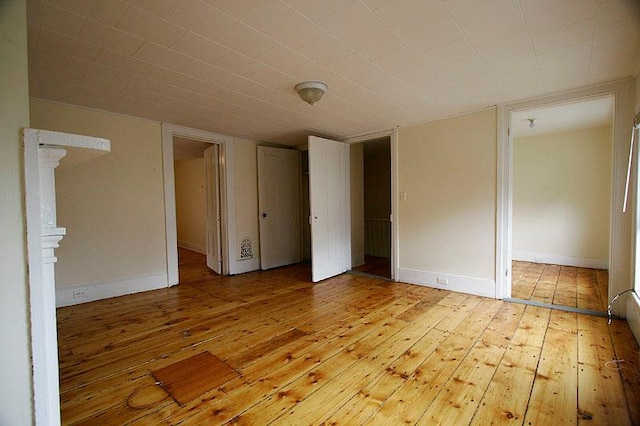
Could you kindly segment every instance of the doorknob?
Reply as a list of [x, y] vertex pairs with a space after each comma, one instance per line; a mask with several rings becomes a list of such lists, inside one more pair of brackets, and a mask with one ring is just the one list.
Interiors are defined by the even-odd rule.
[[267, 213], [265, 212], [263, 212], [262, 215], [263, 218], [266, 218], [267, 217]]

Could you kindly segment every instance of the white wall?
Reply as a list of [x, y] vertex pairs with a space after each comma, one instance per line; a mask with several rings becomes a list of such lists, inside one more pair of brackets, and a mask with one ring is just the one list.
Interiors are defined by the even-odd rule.
[[101, 111], [33, 99], [31, 103], [32, 127], [111, 139], [111, 152], [88, 162], [68, 167], [64, 167], [64, 158], [56, 172], [58, 223], [67, 228], [67, 235], [56, 252], [59, 260], [56, 266], [56, 285], [59, 290], [90, 286], [87, 299], [92, 300], [97, 293], [109, 295], [110, 287], [129, 288], [133, 291], [166, 286], [166, 241], [165, 237], [161, 131], [160, 123]]
[[496, 150], [497, 146], [496, 109], [399, 129], [398, 136], [399, 222], [399, 280], [404, 281], [495, 297], [496, 175]]
[[204, 159], [198, 158], [189, 160], [175, 162], [175, 183], [177, 228], [178, 246], [186, 248], [206, 255], [206, 220], [207, 206], [206, 199], [206, 173]]
[[513, 259], [596, 268], [608, 269], [610, 224], [612, 143], [611, 126], [585, 129], [514, 139], [513, 252]]
[[[238, 268], [243, 272], [260, 269], [259, 241], [258, 198], [257, 163], [257, 148], [258, 142], [234, 137], [235, 176], [236, 236], [236, 249], [235, 258], [238, 262]], [[240, 260], [240, 244], [242, 240], [247, 238], [251, 240], [253, 251], [253, 259]]]
[[22, 166], [23, 162], [21, 130], [29, 125], [28, 85], [27, 74], [27, 45], [26, 0], [5, 0], [0, 3], [0, 51], [2, 55], [0, 63], [0, 155], [0, 236], [0, 280], [3, 295], [0, 299], [0, 340], [4, 343], [0, 355], [0, 425], [27, 425], [33, 422], [32, 403], [33, 398], [30, 354], [28, 285], [26, 276], [25, 233]]

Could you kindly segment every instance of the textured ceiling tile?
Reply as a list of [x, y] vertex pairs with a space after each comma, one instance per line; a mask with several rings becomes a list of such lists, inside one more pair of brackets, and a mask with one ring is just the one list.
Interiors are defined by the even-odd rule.
[[128, 0], [131, 4], [139, 8], [155, 14], [163, 18], [171, 8], [176, 4], [178, 0]]
[[258, 1], [252, 0], [219, 0], [214, 3], [215, 7], [243, 22], [250, 25], [263, 25], [288, 10], [289, 6], [280, 0], [262, 0]]
[[519, 0], [525, 13], [528, 14], [542, 9], [546, 9], [559, 3], [563, 2], [565, 0]]
[[103, 47], [94, 62], [104, 65], [129, 72], [142, 74], [148, 68], [149, 64], [145, 62], [136, 59], [130, 56], [121, 54]]
[[527, 27], [522, 16], [518, 16], [508, 19], [503, 19], [487, 18], [473, 23], [463, 27], [462, 30], [474, 46], [478, 46], [500, 39], [516, 35], [523, 32]]
[[406, 31], [418, 27], [422, 26], [426, 23], [446, 15], [447, 11], [439, 0], [395, 0], [375, 10], [375, 13], [389, 25], [402, 31]]
[[74, 72], [106, 80], [113, 80], [118, 74], [117, 70], [95, 63], [72, 57], [71, 57], [67, 66], [67, 69]]
[[449, 43], [440, 47], [430, 50], [422, 54], [422, 56], [429, 65], [436, 66], [440, 66], [459, 61], [476, 54], [476, 52], [467, 39], [463, 38]]
[[241, 23], [237, 23], [217, 39], [217, 41], [229, 48], [251, 57], [255, 57], [259, 55], [277, 44], [275, 41], [245, 24]]
[[212, 40], [214, 40], [234, 25], [237, 21], [237, 19], [217, 9], [198, 0], [181, 0], [169, 10], [165, 16], [166, 19], [188, 30], [199, 34]]
[[35, 46], [37, 44], [38, 38], [40, 31], [40, 27], [39, 27], [35, 25], [28, 25], [27, 33], [28, 37], [28, 44], [31, 45]]
[[90, 43], [108, 48], [127, 55], [131, 55], [137, 51], [145, 41], [138, 37], [126, 33], [122, 31], [100, 23], [95, 21], [87, 20], [79, 34], [78, 38], [82, 40]]
[[94, 60], [100, 52], [101, 48], [97, 46], [77, 40], [77, 39], [57, 34], [46, 30], [42, 30], [37, 43], [37, 47], [44, 50], [49, 50], [87, 60]]
[[588, 19], [588, 20], [569, 25], [565, 27], [550, 31], [546, 33], [533, 36], [533, 42], [537, 53], [544, 53], [551, 50], [575, 44], [592, 39], [593, 35], [593, 19]]
[[203, 61], [209, 63], [213, 63], [220, 59], [230, 51], [228, 48], [218, 43], [191, 32], [186, 32], [183, 36], [171, 45], [171, 49], [178, 51], [186, 55]]
[[289, 9], [288, 11], [280, 15], [265, 25], [259, 28], [262, 32], [283, 44], [291, 48], [296, 49], [324, 35], [325, 31], [294, 9]]
[[353, 2], [344, 8], [337, 11], [321, 20], [320, 25], [347, 44], [365, 37], [374, 32], [386, 26], [378, 17], [360, 2]]
[[38, 0], [27, 1], [29, 24], [37, 26], [61, 34], [72, 37], [77, 35], [86, 19], [86, 18], [48, 5]]
[[313, 0], [285, 0], [285, 2], [296, 9], [301, 13], [314, 21], [318, 21], [335, 12], [358, 0], [325, 0], [321, 1]]
[[370, 36], [353, 42], [351, 46], [358, 51], [359, 54], [371, 60], [375, 60], [389, 55], [394, 52], [402, 50], [407, 50], [407, 44], [389, 28], [385, 27], [374, 33]]
[[325, 33], [325, 35], [299, 48], [298, 52], [318, 63], [324, 65], [326, 65], [341, 59], [354, 53], [352, 49], [341, 42], [331, 35]]
[[426, 62], [421, 57], [408, 50], [400, 50], [375, 60], [375, 64], [384, 70], [392, 74], [395, 74], [404, 70], [420, 66]]
[[572, 24], [587, 20], [593, 17], [596, 10], [596, 4], [595, 0], [566, 0], [546, 8], [535, 11], [526, 15], [526, 19], [532, 34], [543, 34], [550, 31], [565, 27]]
[[298, 53], [292, 49], [285, 46], [276, 45], [256, 57], [256, 59], [275, 69], [286, 73], [287, 71], [301, 66], [309, 62], [309, 59]]
[[119, 29], [139, 37], [153, 40], [157, 43], [168, 47], [186, 33], [185, 29], [169, 22], [153, 14], [134, 7], [130, 7], [115, 27]]
[[595, 48], [601, 47], [611, 43], [618, 42], [630, 39], [638, 39], [640, 36], [640, 29], [635, 24], [634, 20], [623, 21], [623, 22], [606, 27], [597, 28], [594, 33], [593, 46]]
[[406, 33], [401, 36], [406, 40], [419, 52], [423, 53], [435, 48], [443, 46], [453, 41], [461, 39], [465, 36], [453, 21], [449, 17], [445, 16], [434, 20], [423, 26], [412, 30]]
[[105, 24], [113, 26], [119, 21], [129, 6], [125, 1], [119, 0], [46, 0], [47, 3], [57, 8], [69, 11], [75, 14], [80, 14]]
[[538, 56], [539, 64], [545, 78], [545, 83], [547, 77], [551, 75], [560, 75], [572, 73], [582, 70], [588, 70], [591, 54], [591, 42], [588, 41], [578, 44], [554, 50]]
[[216, 65], [230, 72], [246, 77], [248, 77], [260, 71], [266, 67], [263, 64], [246, 56], [234, 51], [232, 51], [216, 62]]
[[337, 73], [346, 78], [353, 78], [359, 75], [370, 71], [375, 68], [375, 65], [370, 61], [364, 58], [355, 52], [354, 54], [350, 55], [328, 65], [327, 68]]
[[444, 4], [457, 24], [461, 26], [465, 26], [480, 21], [485, 21], [489, 19], [502, 20], [510, 20], [515, 19], [521, 15], [521, 10], [518, 0], [476, 0], [472, 1], [466, 0], [445, 0]]
[[495, 41], [481, 45], [476, 48], [481, 57], [485, 60], [492, 61], [530, 51], [533, 49], [533, 45], [532, 40], [528, 32], [524, 30], [524, 32], [508, 37], [499, 39]]
[[596, 12], [596, 20], [595, 24], [596, 28], [600, 28], [631, 19], [634, 21], [636, 26], [640, 23], [640, 2], [632, 0], [609, 0], [598, 5]]
[[46, 50], [39, 49], [33, 46], [30, 46], [28, 52], [30, 62], [31, 61], [39, 64], [51, 66], [57, 68], [65, 68], [69, 61], [70, 55], [62, 54]]

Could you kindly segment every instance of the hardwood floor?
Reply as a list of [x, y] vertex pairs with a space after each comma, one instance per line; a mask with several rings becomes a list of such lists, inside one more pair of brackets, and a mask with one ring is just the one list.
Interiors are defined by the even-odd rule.
[[391, 266], [389, 258], [373, 256], [365, 255], [365, 264], [353, 268], [354, 271], [362, 272], [379, 276], [387, 278], [391, 278]]
[[[640, 387], [638, 381], [638, 348], [625, 321], [618, 320], [608, 327], [605, 319], [352, 275], [343, 275], [315, 284], [310, 283], [309, 266], [299, 265], [229, 277], [208, 273], [195, 254], [181, 255], [181, 286], [58, 309], [62, 414], [63, 424], [182, 424], [186, 425], [231, 424], [382, 424], [534, 424], [640, 424]], [[173, 391], [182, 405], [167, 394]]]
[[544, 264], [520, 261], [513, 261], [512, 266], [513, 283], [512, 288], [512, 297], [527, 300], [531, 300], [549, 304], [559, 305], [602, 312], [606, 312], [608, 303], [608, 272], [604, 270]]

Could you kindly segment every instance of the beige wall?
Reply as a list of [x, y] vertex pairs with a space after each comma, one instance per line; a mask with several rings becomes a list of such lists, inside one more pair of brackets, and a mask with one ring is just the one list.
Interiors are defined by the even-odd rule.
[[[250, 270], [259, 269], [259, 238], [258, 205], [257, 160], [257, 148], [258, 142], [234, 137], [235, 179], [236, 243], [236, 259], [241, 264], [245, 264], [249, 266], [239, 266]], [[247, 237], [252, 241], [253, 253], [253, 260], [240, 260], [240, 242]]]
[[0, 1], [0, 50], [2, 57], [0, 64], [0, 155], [0, 232], [0, 282], [2, 286], [2, 296], [0, 300], [0, 340], [4, 342], [3, 348], [0, 352], [0, 376], [2, 380], [0, 387], [0, 425], [27, 425], [32, 423], [32, 388], [29, 329], [29, 308], [26, 273], [25, 232], [23, 194], [21, 129], [29, 126], [27, 62], [26, 5], [24, 0]]
[[206, 175], [204, 158], [200, 158], [175, 162], [175, 186], [178, 245], [201, 253], [206, 254], [206, 219], [207, 209], [206, 186]]
[[[495, 281], [496, 187], [496, 109], [491, 109], [477, 113], [399, 129], [398, 142], [398, 174], [401, 199], [399, 207], [399, 267], [421, 272], [441, 273]], [[402, 201], [402, 193], [406, 193], [406, 201]]]
[[56, 269], [56, 285], [58, 289], [83, 285], [114, 282], [166, 274], [166, 248], [162, 167], [161, 128], [159, 123], [111, 113], [33, 99], [31, 103], [32, 127], [111, 139], [111, 152], [89, 162], [65, 168], [63, 159], [56, 173], [58, 223], [67, 228], [67, 234], [56, 253], [59, 259]]
[[555, 263], [563, 263], [588, 259], [597, 260], [604, 266], [608, 261], [609, 252], [612, 143], [611, 126], [514, 139], [513, 241], [514, 259], [533, 260], [526, 253], [540, 254], [540, 261], [550, 261], [554, 256], [558, 259]]
[[350, 149], [350, 169], [351, 179], [350, 184], [351, 200], [351, 247], [352, 267], [358, 266], [364, 264], [365, 254], [364, 219], [365, 215], [364, 208], [364, 167], [363, 146], [362, 142], [357, 144], [351, 144]]

